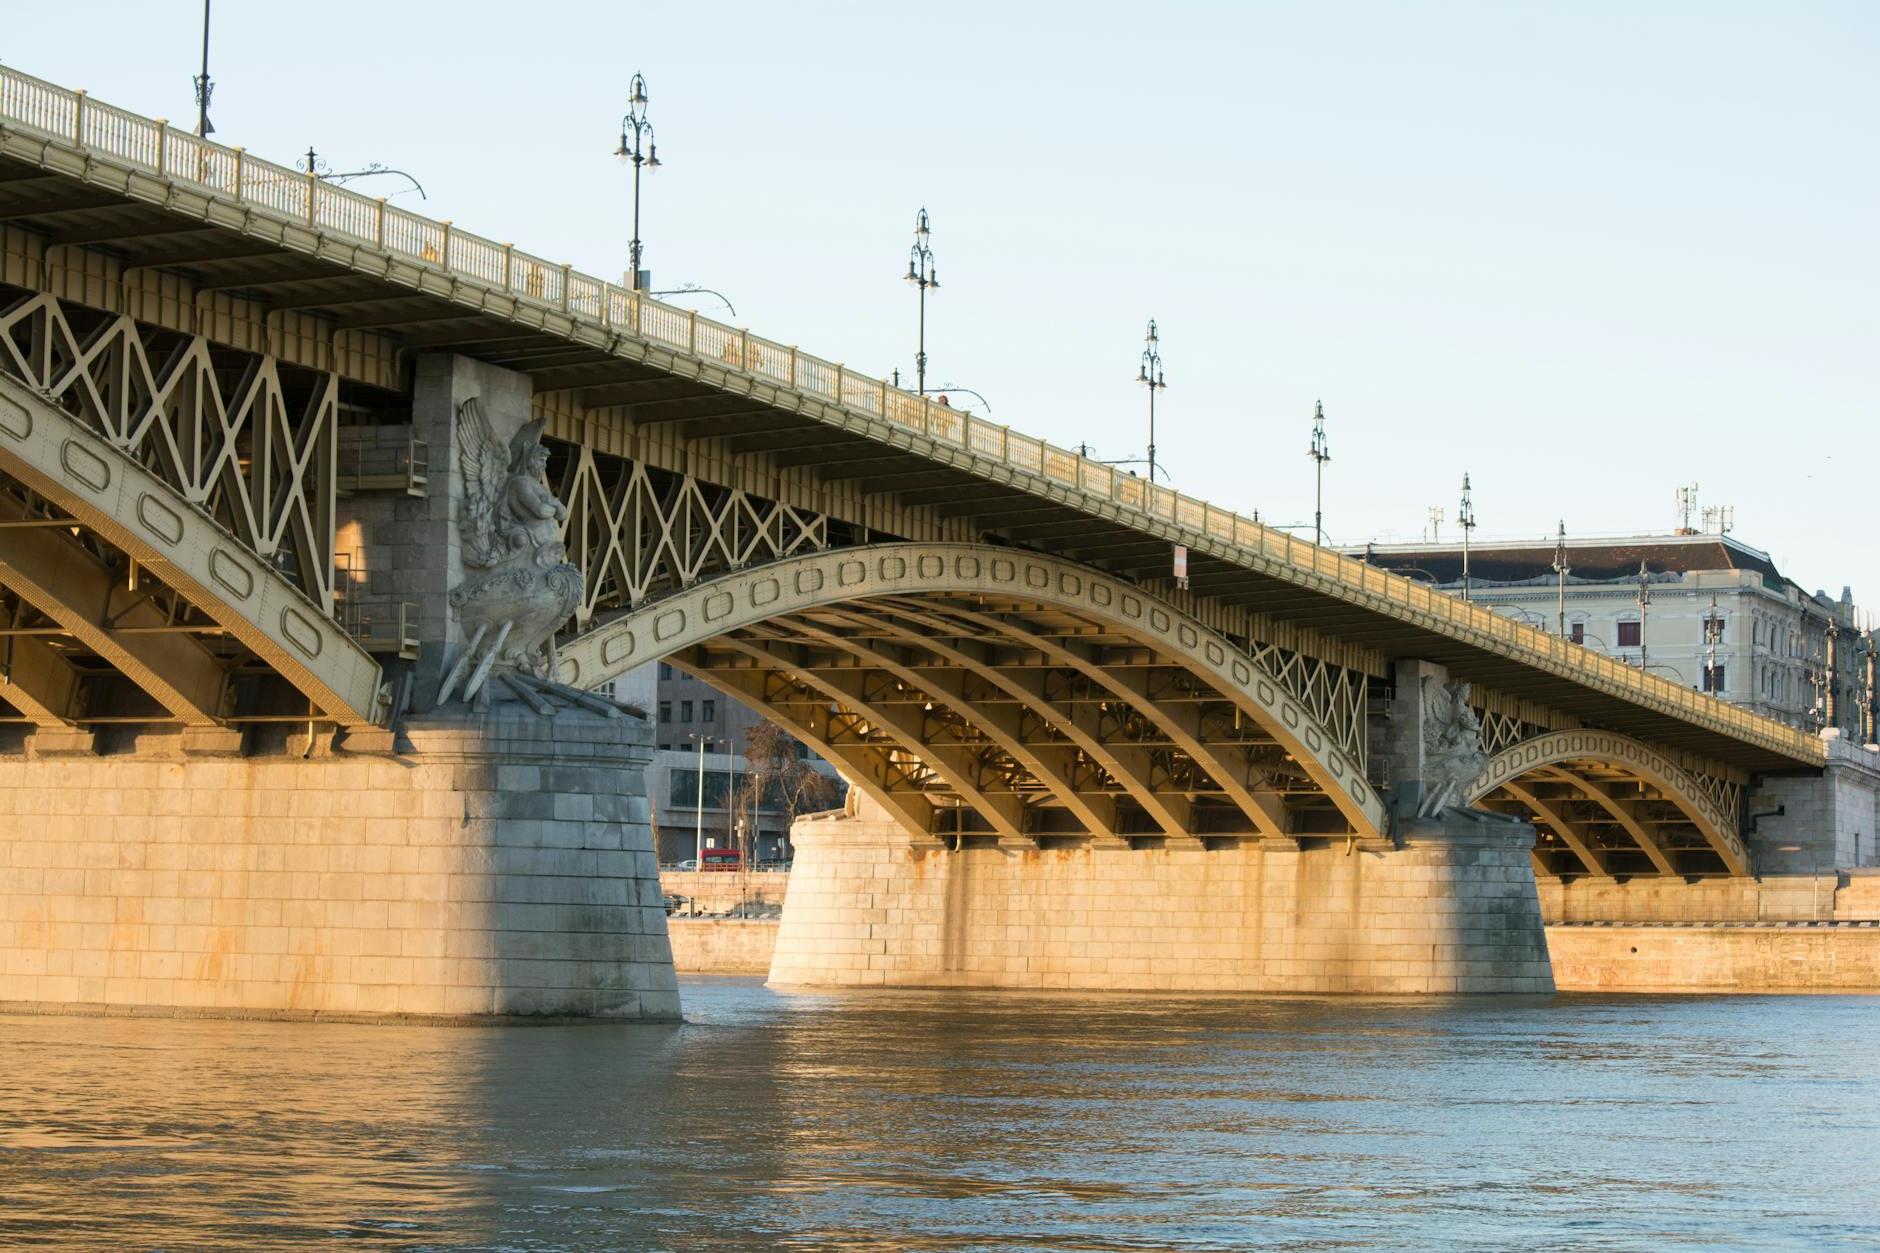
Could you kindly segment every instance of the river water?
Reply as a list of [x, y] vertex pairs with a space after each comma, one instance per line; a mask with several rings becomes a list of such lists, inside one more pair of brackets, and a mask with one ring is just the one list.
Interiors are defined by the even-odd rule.
[[698, 1249], [716, 1248], [1190, 1250], [1357, 1247], [1514, 1249], [1810, 1248], [1880, 1243], [1880, 998], [1211, 999], [935, 993], [783, 994], [752, 980], [685, 980], [685, 1026], [455, 1029], [120, 1019], [0, 1018], [0, 1247], [255, 1248], [359, 1238], [387, 1247]]

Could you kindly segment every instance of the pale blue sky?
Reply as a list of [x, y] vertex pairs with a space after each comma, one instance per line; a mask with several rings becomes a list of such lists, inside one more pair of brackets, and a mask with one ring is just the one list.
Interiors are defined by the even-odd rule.
[[[999, 421], [1110, 457], [1141, 455], [1145, 397], [1133, 382], [1145, 319], [1159, 320], [1169, 389], [1159, 398], [1161, 456], [1180, 488], [1282, 524], [1311, 518], [1310, 410], [1320, 396], [1328, 411], [1327, 530], [1339, 542], [1418, 537], [1432, 503], [1454, 515], [1462, 470], [1473, 473], [1481, 538], [1548, 534], [1563, 516], [1571, 535], [1671, 527], [1675, 486], [1697, 480], [1704, 502], [1735, 505], [1738, 537], [1769, 550], [1794, 579], [1880, 605], [1880, 553], [1872, 536], [1880, 442], [1880, 354], [1876, 348], [1880, 6], [1856, 3], [1292, 4], [479, 4], [337, 0], [306, 6], [218, 0], [212, 60], [218, 138], [284, 162], [313, 144], [340, 169], [377, 161], [416, 172], [431, 195], [397, 202], [608, 276], [624, 269], [630, 173], [610, 158], [632, 71], [647, 75], [664, 168], [646, 186], [647, 264], [661, 288], [691, 282], [724, 290], [751, 329], [875, 374], [912, 366], [916, 297], [902, 280], [915, 209], [929, 208], [942, 286], [929, 300], [930, 377], [982, 391]], [[0, 37], [0, 60], [137, 111], [190, 119], [201, 6], [188, 0], [90, 4], [81, 39], [57, 5], [13, 6]]]

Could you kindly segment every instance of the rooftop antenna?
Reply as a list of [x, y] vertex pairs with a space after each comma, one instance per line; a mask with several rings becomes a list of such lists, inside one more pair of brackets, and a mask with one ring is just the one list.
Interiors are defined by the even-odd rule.
[[1693, 535], [1697, 533], [1692, 526], [1693, 515], [1697, 510], [1698, 482], [1676, 488], [1677, 511], [1679, 519], [1679, 524], [1676, 534], [1682, 536]]
[[1734, 506], [1704, 506], [1701, 512], [1704, 530], [1722, 536], [1730, 533], [1734, 526]]
[[1444, 509], [1440, 506], [1429, 506], [1426, 512], [1426, 524], [1425, 539], [1431, 542], [1440, 544], [1440, 529], [1445, 517]]

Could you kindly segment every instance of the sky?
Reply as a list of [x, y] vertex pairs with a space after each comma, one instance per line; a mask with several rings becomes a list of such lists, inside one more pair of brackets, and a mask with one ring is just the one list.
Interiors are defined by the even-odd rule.
[[[645, 182], [641, 229], [655, 286], [717, 288], [737, 313], [699, 296], [700, 311], [874, 375], [914, 368], [917, 293], [904, 281], [916, 210], [929, 210], [940, 285], [927, 299], [929, 381], [979, 392], [997, 421], [1108, 458], [1142, 457], [1148, 396], [1135, 382], [1146, 321], [1157, 320], [1167, 387], [1157, 398], [1158, 457], [1179, 489], [1282, 525], [1312, 520], [1312, 406], [1326, 409], [1325, 528], [1333, 543], [1420, 539], [1435, 505], [1452, 540], [1462, 474], [1472, 476], [1478, 541], [1671, 530], [1677, 486], [1698, 483], [1698, 503], [1734, 507], [1736, 538], [1769, 552], [1793, 580], [1880, 607], [1875, 478], [1880, 456], [1880, 352], [1876, 345], [1880, 5], [1861, 3], [1270, 3], [626, 4], [219, 0], [210, 43], [217, 139], [287, 164], [311, 146], [337, 171], [377, 162], [415, 174], [426, 199], [390, 178], [353, 186], [478, 233], [617, 279], [631, 233], [631, 171], [612, 158], [633, 72], [645, 74], [663, 168]], [[189, 125], [202, 36], [200, 3], [91, 3], [82, 40], [57, 5], [16, 6], [0, 31], [0, 61], [115, 104]]]

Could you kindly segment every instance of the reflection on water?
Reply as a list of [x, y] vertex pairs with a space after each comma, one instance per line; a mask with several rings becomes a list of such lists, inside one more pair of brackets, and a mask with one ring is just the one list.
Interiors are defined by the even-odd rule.
[[1880, 1065], [1872, 1042], [1880, 1001], [1847, 997], [1404, 1001], [1046, 997], [958, 993], [782, 994], [743, 980], [692, 980], [683, 986], [690, 1023], [676, 1027], [465, 1030], [150, 1020], [0, 1018], [0, 1247], [36, 1240], [109, 1247], [246, 1247], [357, 1236], [390, 1246], [671, 1249], [756, 1247], [1109, 1250], [1364, 1246], [1639, 1248], [1880, 1241]]

